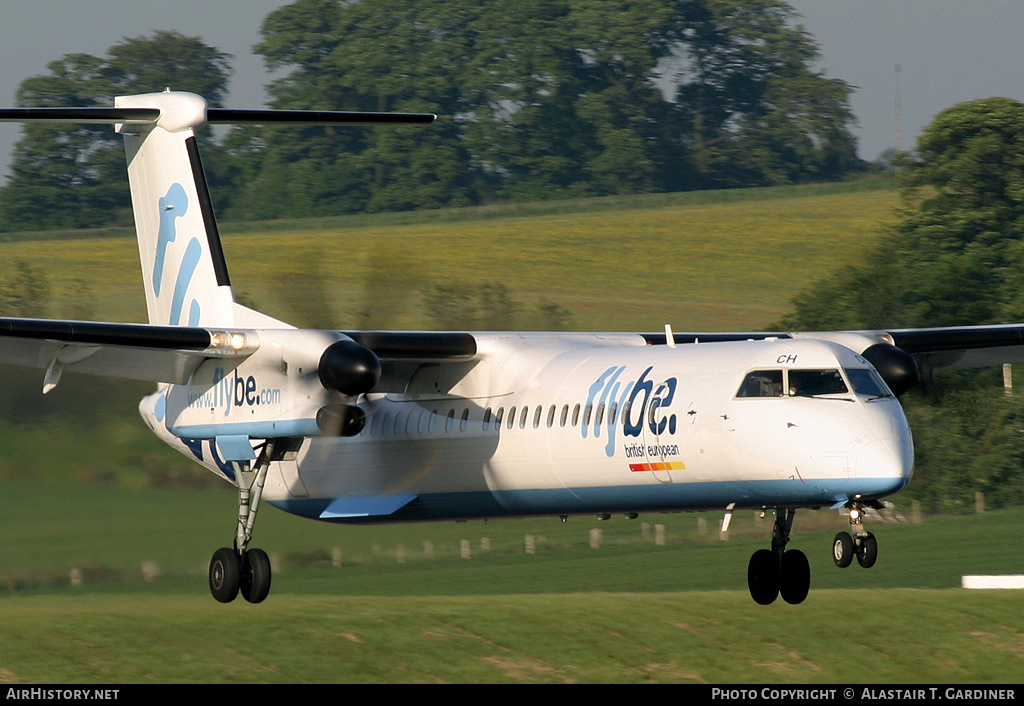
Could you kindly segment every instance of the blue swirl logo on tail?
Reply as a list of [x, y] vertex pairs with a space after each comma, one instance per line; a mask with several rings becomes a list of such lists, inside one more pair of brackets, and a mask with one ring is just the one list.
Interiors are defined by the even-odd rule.
[[[155, 296], [159, 298], [161, 294], [163, 275], [169, 244], [176, 240], [177, 219], [185, 216], [189, 206], [188, 196], [180, 183], [173, 183], [165, 195], [158, 200], [159, 216], [159, 228], [152, 279]], [[194, 237], [189, 240], [177, 270], [168, 323], [175, 325], [179, 324], [188, 288], [202, 255], [202, 246], [198, 239]], [[188, 325], [197, 326], [200, 320], [201, 308], [198, 301], [193, 298], [189, 307]]]
[[152, 280], [155, 294], [160, 297], [165, 257], [168, 245], [176, 239], [176, 219], [184, 216], [188, 209], [188, 198], [182, 186], [178, 183], [173, 183], [169, 189], [166, 195], [158, 200], [159, 214], [159, 229]]
[[[170, 323], [175, 326], [179, 322], [186, 292], [202, 253], [202, 248], [197, 238], [192, 238], [186, 247], [175, 284], [170, 316]], [[193, 326], [198, 323], [199, 305], [194, 299], [191, 304], [189, 325]]]

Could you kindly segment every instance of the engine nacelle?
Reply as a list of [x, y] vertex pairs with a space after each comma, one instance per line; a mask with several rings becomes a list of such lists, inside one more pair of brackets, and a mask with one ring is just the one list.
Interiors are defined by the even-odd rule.
[[380, 381], [381, 365], [379, 358], [369, 349], [350, 339], [343, 339], [329, 346], [321, 355], [318, 366], [319, 379], [325, 388], [337, 391], [350, 397], [368, 392]]
[[880, 342], [864, 350], [860, 355], [866, 359], [874, 366], [893, 393], [898, 397], [911, 389], [920, 379], [919, 367], [913, 356], [905, 351], [888, 343]]
[[317, 411], [316, 422], [324, 436], [356, 436], [364, 429], [366, 421], [366, 413], [360, 408], [353, 405], [339, 405], [335, 406], [326, 406]]

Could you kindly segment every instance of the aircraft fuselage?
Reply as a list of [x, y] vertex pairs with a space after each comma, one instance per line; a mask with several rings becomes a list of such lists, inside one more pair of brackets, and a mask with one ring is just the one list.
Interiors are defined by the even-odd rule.
[[[497, 517], [740, 508], [829, 506], [894, 494], [909, 482], [913, 461], [911, 436], [904, 412], [866, 360], [840, 345], [823, 341], [790, 339], [651, 346], [634, 334], [476, 334], [480, 355], [466, 366], [410, 366], [402, 393], [373, 393], [358, 398], [367, 422], [358, 436], [308, 437], [294, 453], [270, 466], [263, 498], [273, 505], [298, 515], [336, 522], [383, 522]], [[257, 359], [206, 383], [197, 376], [181, 390], [164, 389], [142, 404], [143, 415], [161, 437], [232, 481], [232, 466], [223, 459], [216, 439], [180, 439], [153, 416], [160, 396], [184, 393], [187, 399], [217, 403], [218, 385], [234, 398], [238, 412], [285, 403], [264, 385], [267, 366]]]

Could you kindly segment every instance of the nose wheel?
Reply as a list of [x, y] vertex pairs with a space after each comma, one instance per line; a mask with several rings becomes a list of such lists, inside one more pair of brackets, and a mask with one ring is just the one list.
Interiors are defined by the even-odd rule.
[[835, 535], [833, 546], [833, 560], [837, 567], [846, 568], [853, 562], [854, 556], [862, 568], [871, 568], [876, 563], [878, 550], [877, 541], [873, 534], [864, 530], [862, 522], [863, 515], [862, 508], [858, 503], [850, 508], [849, 513], [851, 528], [851, 532], [840, 532]]
[[806, 556], [801, 550], [786, 550], [796, 509], [777, 509], [772, 541], [772, 548], [758, 550], [752, 556], [748, 565], [748, 588], [754, 601], [762, 605], [772, 604], [780, 594], [784, 601], [791, 604], [798, 604], [804, 601], [808, 595], [810, 584], [810, 567]]

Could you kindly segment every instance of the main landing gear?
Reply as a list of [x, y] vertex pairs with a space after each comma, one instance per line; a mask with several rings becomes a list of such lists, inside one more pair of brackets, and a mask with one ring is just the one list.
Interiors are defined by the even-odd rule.
[[762, 605], [772, 604], [780, 594], [784, 601], [793, 604], [801, 603], [808, 595], [810, 584], [810, 567], [806, 556], [801, 550], [786, 550], [795, 514], [795, 509], [780, 509], [776, 510], [771, 549], [760, 549], [753, 554], [748, 565], [748, 587], [753, 600]]
[[849, 514], [851, 529], [850, 533], [844, 532], [837, 533], [834, 539], [833, 550], [833, 560], [838, 567], [845, 568], [849, 566], [855, 556], [862, 568], [871, 568], [877, 560], [877, 541], [872, 533], [865, 531], [862, 523], [863, 513], [861, 504], [854, 504], [849, 510]]
[[271, 585], [271, 565], [268, 555], [262, 549], [248, 549], [270, 461], [274, 452], [274, 440], [269, 440], [263, 448], [253, 467], [249, 468], [248, 463], [233, 461], [238, 489], [238, 501], [239, 511], [234, 548], [220, 548], [214, 554], [209, 565], [209, 584], [212, 595], [218, 602], [227, 603], [233, 601], [239, 592], [251, 603], [260, 603], [268, 596]]

